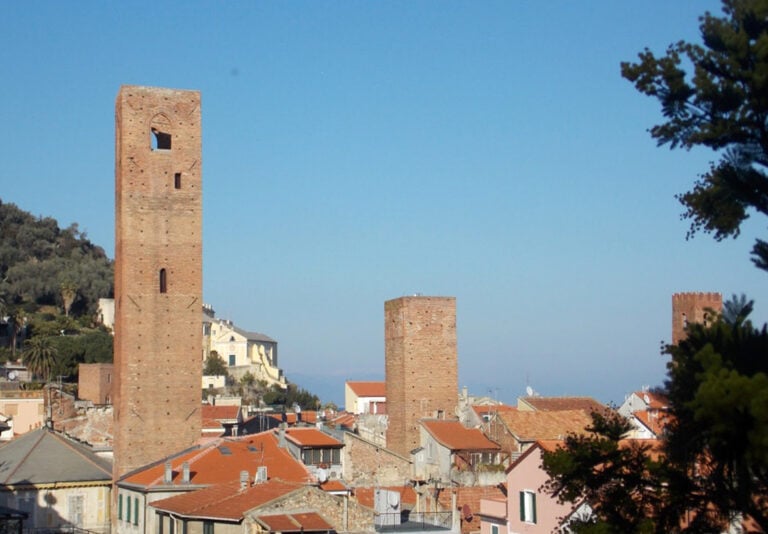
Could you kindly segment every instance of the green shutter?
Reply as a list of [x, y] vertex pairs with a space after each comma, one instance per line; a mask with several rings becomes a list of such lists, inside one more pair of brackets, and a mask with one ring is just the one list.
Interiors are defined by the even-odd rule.
[[134, 500], [134, 514], [133, 523], [134, 525], [138, 525], [139, 515], [139, 501], [137, 497], [135, 497]]
[[525, 494], [522, 490], [520, 493], [519, 491], [520, 511], [520, 519], [521, 521], [525, 521]]
[[122, 495], [118, 495], [118, 520], [122, 520], [123, 497]]
[[532, 522], [535, 523], [537, 522], [536, 509], [536, 494], [532, 492], [531, 491], [532, 517]]

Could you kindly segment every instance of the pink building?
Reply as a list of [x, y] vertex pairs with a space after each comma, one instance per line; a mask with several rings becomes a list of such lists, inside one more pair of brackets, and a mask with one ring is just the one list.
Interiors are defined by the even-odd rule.
[[507, 498], [485, 499], [480, 500], [481, 534], [549, 534], [557, 529], [576, 510], [571, 503], [559, 504], [556, 499], [542, 490], [542, 486], [547, 482], [548, 476], [542, 468], [542, 451], [553, 450], [563, 442], [559, 441], [538, 441], [520, 456], [518, 460], [507, 469]]

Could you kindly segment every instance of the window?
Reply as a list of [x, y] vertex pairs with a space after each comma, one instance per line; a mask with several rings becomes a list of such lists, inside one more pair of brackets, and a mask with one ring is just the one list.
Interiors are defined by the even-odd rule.
[[151, 130], [152, 135], [151, 138], [152, 150], [171, 150], [171, 134], [162, 131], [155, 127], [152, 127]]
[[536, 494], [532, 491], [525, 490], [520, 492], [520, 520], [529, 523], [536, 523]]
[[139, 521], [139, 501], [137, 497], [134, 497], [134, 512], [133, 523], [134, 525], [138, 525]]
[[175, 534], [175, 520], [172, 516], [170, 517], [169, 518], [169, 534]]
[[181, 189], [181, 173], [175, 173], [174, 176], [174, 188], [177, 189]]
[[123, 512], [123, 497], [122, 495], [118, 495], [118, 511], [117, 509], [118, 516], [118, 520], [122, 520]]
[[499, 534], [499, 526], [495, 524], [492, 524], [491, 527], [491, 531], [490, 529], [491, 534]]
[[159, 270], [159, 289], [160, 293], [166, 293], [167, 291], [167, 279], [166, 270], [167, 269], [163, 268]]
[[229, 366], [235, 366], [236, 360], [236, 355], [232, 354], [230, 354], [229, 357]]
[[214, 523], [211, 521], [204, 521], [203, 526], [203, 534], [214, 534]]

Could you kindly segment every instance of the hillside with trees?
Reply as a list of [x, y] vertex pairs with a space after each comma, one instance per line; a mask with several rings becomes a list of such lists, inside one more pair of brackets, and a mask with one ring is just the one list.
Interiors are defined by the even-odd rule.
[[112, 360], [112, 335], [101, 326], [97, 316], [98, 298], [113, 297], [113, 263], [102, 248], [92, 243], [75, 223], [61, 229], [56, 220], [49, 217], [36, 217], [13, 204], [0, 200], [0, 362], [21, 360], [37, 378], [46, 379], [60, 375], [76, 378], [77, 364]]

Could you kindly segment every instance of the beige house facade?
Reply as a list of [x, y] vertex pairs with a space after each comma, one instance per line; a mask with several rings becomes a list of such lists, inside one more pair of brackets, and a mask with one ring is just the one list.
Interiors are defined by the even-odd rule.
[[286, 388], [286, 381], [283, 372], [278, 366], [277, 341], [263, 334], [247, 331], [237, 327], [232, 321], [214, 317], [215, 313], [211, 306], [205, 305], [203, 309], [203, 361], [214, 351], [222, 358], [228, 367], [229, 375], [237, 379], [250, 372], [257, 380], [266, 382], [268, 386], [277, 385]]

